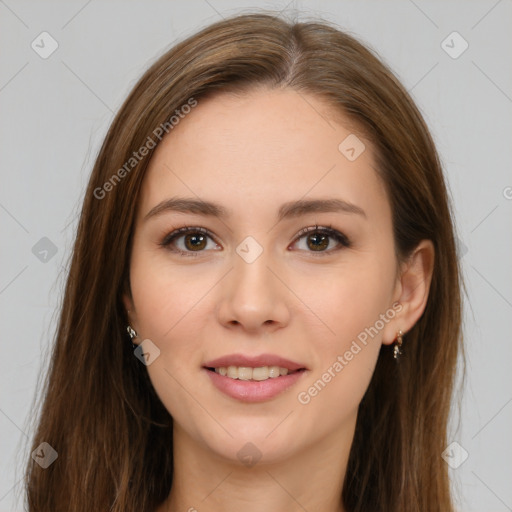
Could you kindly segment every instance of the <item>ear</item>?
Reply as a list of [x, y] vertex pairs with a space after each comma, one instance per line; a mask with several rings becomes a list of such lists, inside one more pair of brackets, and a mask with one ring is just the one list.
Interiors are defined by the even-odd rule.
[[399, 330], [405, 333], [412, 329], [423, 313], [427, 303], [430, 287], [434, 265], [435, 251], [432, 241], [428, 240], [422, 240], [405, 262], [401, 265], [394, 292], [394, 303], [397, 302], [401, 305], [401, 308], [395, 317], [388, 325], [383, 337], [383, 344], [389, 344], [393, 343]]
[[[134, 306], [133, 301], [129, 292], [124, 292], [122, 295], [123, 304], [125, 308], [129, 326], [133, 328], [137, 334], [138, 331], [137, 320]], [[136, 340], [140, 340], [140, 336], [135, 337], [137, 338], [132, 339], [132, 343], [136, 346], [140, 343]]]

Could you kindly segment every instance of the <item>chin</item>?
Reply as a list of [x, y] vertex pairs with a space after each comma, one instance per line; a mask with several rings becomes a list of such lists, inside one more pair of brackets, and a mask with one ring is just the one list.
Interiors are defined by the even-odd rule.
[[244, 419], [245, 424], [239, 428], [233, 423], [224, 424], [233, 437], [221, 433], [213, 439], [209, 438], [203, 440], [210, 450], [227, 461], [248, 466], [256, 464], [270, 464], [282, 462], [291, 456], [296, 449], [296, 445], [290, 442], [294, 434], [284, 427], [276, 427], [282, 419], [274, 420], [269, 418], [260, 425], [247, 426], [247, 418]]

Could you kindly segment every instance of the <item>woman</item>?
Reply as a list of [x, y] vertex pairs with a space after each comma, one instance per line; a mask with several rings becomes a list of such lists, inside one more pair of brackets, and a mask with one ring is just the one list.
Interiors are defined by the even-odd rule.
[[353, 38], [324, 22], [290, 23], [265, 13], [237, 16], [210, 26], [166, 52], [141, 78], [116, 116], [97, 158], [84, 199], [41, 416], [26, 477], [28, 511], [132, 511], [302, 510], [332, 512], [453, 511], [446, 465], [442, 459], [460, 339], [460, 282], [451, 212], [440, 162], [426, 125], [405, 89], [375, 55]]

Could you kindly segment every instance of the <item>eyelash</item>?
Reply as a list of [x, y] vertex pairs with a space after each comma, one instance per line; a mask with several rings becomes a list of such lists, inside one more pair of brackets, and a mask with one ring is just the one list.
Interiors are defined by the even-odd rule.
[[[311, 233], [327, 235], [331, 237], [343, 247], [347, 248], [351, 247], [351, 242], [344, 234], [333, 228], [329, 225], [324, 227], [320, 227], [316, 225], [301, 230], [294, 239], [293, 243], [297, 242], [306, 235]], [[182, 236], [189, 234], [200, 233], [209, 237], [215, 241], [214, 237], [207, 229], [199, 227], [192, 227], [186, 226], [177, 229], [166, 235], [159, 245], [163, 247], [168, 248], [174, 241]], [[171, 251], [179, 253], [185, 256], [191, 256], [195, 257], [204, 251], [185, 251], [175, 248]], [[320, 256], [328, 255], [335, 251], [340, 250], [340, 246], [336, 249], [331, 249], [327, 251], [306, 251], [316, 256]]]

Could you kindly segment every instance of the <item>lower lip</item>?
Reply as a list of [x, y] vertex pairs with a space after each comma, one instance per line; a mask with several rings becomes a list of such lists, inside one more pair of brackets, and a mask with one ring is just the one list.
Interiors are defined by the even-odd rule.
[[215, 372], [205, 368], [204, 371], [206, 371], [214, 385], [223, 393], [233, 398], [243, 402], [261, 402], [269, 400], [275, 397], [295, 384], [306, 372], [305, 370], [298, 371], [287, 375], [269, 379], [262, 381], [246, 381], [223, 376]]

